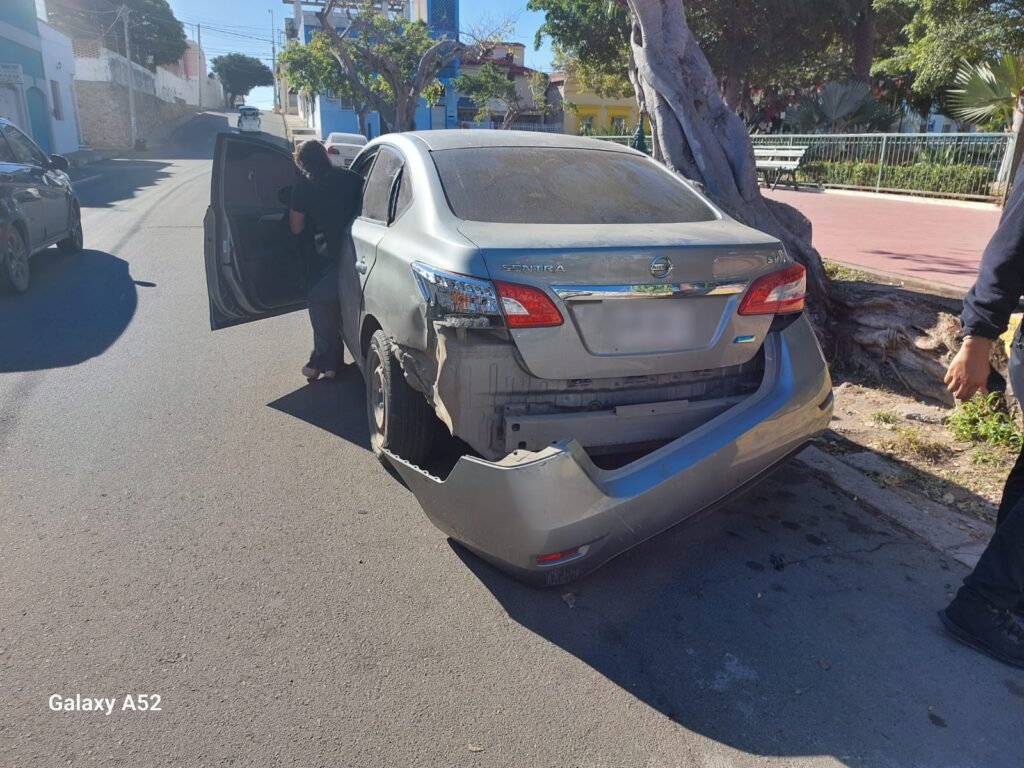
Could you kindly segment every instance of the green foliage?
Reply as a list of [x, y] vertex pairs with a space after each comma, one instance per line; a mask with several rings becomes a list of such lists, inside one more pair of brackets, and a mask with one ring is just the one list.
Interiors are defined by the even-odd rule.
[[504, 111], [503, 128], [507, 127], [526, 111], [546, 112], [545, 97], [547, 78], [541, 73], [536, 73], [529, 78], [529, 97], [525, 98], [518, 90], [516, 82], [508, 79], [506, 72], [490, 61], [471, 72], [464, 72], [453, 81], [453, 87], [472, 102], [477, 109], [475, 119], [478, 123], [489, 118], [495, 106], [500, 111]]
[[167, 0], [118, 0], [114, 3], [103, 0], [67, 0], [47, 9], [50, 23], [72, 37], [100, 38], [107, 49], [124, 54], [123, 23], [111, 13], [111, 9], [123, 4], [128, 8], [129, 36], [133, 61], [146, 66], [177, 63], [188, 47], [183, 26], [176, 18]]
[[815, 133], [819, 132], [842, 133], [853, 127], [888, 128], [894, 117], [887, 108], [876, 101], [868, 84], [860, 82], [829, 82], [820, 91], [816, 90], [800, 95], [797, 104], [787, 110], [787, 121], [798, 133]]
[[273, 85], [274, 79], [272, 71], [257, 58], [239, 53], [231, 53], [213, 58], [211, 63], [213, 71], [221, 81], [226, 92], [232, 97], [245, 97], [255, 87]]
[[879, 411], [871, 414], [871, 420], [875, 423], [880, 425], [889, 426], [896, 424], [899, 419], [896, 415], [888, 411]]
[[518, 105], [519, 99], [514, 82], [509, 81], [505, 73], [492, 63], [485, 63], [474, 72], [460, 74], [452, 83], [457, 92], [469, 99], [477, 109], [475, 117], [477, 123], [489, 118], [493, 101], [505, 107], [506, 112], [512, 110], [514, 105]]
[[952, 84], [962, 63], [977, 64], [1008, 52], [1024, 51], [1024, 26], [1020, 22], [1024, 7], [1023, 0], [874, 0], [877, 7], [909, 14], [910, 20], [904, 29], [905, 42], [894, 47], [889, 55], [875, 64], [875, 73], [895, 76], [913, 72], [915, 92], [938, 96], [946, 86]]
[[[995, 172], [987, 166], [963, 165], [943, 165], [925, 162], [909, 165], [887, 165], [882, 169], [881, 187], [887, 189], [954, 194], [987, 194], [989, 186], [995, 179]], [[804, 163], [797, 172], [798, 181], [827, 185], [874, 188], [879, 178], [879, 164], [872, 162], [837, 162], [813, 161]]]
[[412, 130], [413, 112], [420, 97], [427, 93], [435, 98], [439, 96], [436, 75], [448, 63], [458, 57], [463, 47], [456, 41], [432, 39], [424, 21], [409, 21], [404, 15], [382, 12], [374, 8], [374, 3], [366, 0], [352, 16], [351, 26], [342, 34], [331, 30], [329, 46], [354, 94], [378, 111], [386, 127], [391, 130]]
[[1024, 435], [1005, 409], [1002, 397], [999, 393], [992, 393], [986, 396], [976, 395], [972, 400], [961, 403], [947, 419], [947, 425], [954, 438], [962, 442], [983, 443], [995, 447], [1000, 447], [1019, 452], [1024, 441]]
[[527, 10], [545, 12], [545, 20], [536, 33], [535, 46], [539, 48], [545, 36], [552, 40], [556, 66], [578, 82], [583, 90], [613, 98], [631, 95], [633, 90], [628, 78], [630, 18], [623, 4], [606, 0], [528, 0]]
[[984, 62], [974, 65], [964, 64], [956, 75], [956, 88], [949, 90], [947, 104], [952, 115], [959, 119], [980, 125], [987, 129], [1001, 130], [1012, 126], [1015, 109], [1024, 89], [1024, 56], [1007, 53], [992, 62]]
[[[332, 53], [330, 38], [316, 31], [308, 44], [304, 45], [290, 41], [281, 52], [278, 59], [291, 86], [310, 97], [330, 92], [342, 101], [354, 104], [357, 113], [368, 111], [368, 105], [362, 95], [353, 85], [351, 80], [344, 72]], [[386, 87], [373, 72], [363, 72], [364, 81], [374, 88], [378, 89]]]

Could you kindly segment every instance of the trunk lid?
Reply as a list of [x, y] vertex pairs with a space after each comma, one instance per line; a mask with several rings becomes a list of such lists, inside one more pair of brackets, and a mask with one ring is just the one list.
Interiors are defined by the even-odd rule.
[[565, 323], [558, 327], [512, 329], [510, 333], [527, 367], [536, 377], [556, 379], [588, 379], [649, 375], [713, 369], [746, 363], [756, 355], [771, 325], [771, 316], [742, 317], [735, 313], [747, 287], [753, 280], [776, 269], [784, 257], [778, 240], [728, 220], [679, 224], [553, 225], [516, 225], [461, 221], [458, 229], [480, 249], [491, 279], [534, 286], [545, 291], [561, 312]]

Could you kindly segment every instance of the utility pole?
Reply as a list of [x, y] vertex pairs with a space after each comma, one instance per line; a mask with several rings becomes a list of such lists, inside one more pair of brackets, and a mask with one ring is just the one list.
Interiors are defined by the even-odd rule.
[[126, 58], [128, 62], [128, 96], [130, 131], [131, 146], [134, 150], [138, 140], [137, 122], [135, 104], [134, 81], [134, 73], [131, 56], [129, 33], [129, 10], [126, 5], [122, 5], [120, 9], [123, 26]]
[[273, 10], [269, 8], [269, 12], [271, 19], [271, 33], [272, 55], [272, 68], [274, 84], [273, 88], [274, 92], [273, 101], [274, 111], [278, 111], [279, 106], [278, 95], [278, 76], [276, 64], [276, 35]]
[[201, 41], [201, 25], [196, 23], [197, 41], [197, 60], [196, 67], [199, 72], [199, 87], [198, 106], [201, 111], [203, 107], [203, 92], [207, 75], [206, 76], [205, 55], [203, 52]]

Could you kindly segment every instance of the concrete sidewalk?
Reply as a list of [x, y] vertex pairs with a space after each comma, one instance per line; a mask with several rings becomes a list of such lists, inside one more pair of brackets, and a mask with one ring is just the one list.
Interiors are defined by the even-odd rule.
[[944, 201], [917, 200], [893, 196], [779, 189], [775, 191], [762, 190], [767, 197], [793, 205], [812, 221], [814, 245], [825, 259], [864, 269], [967, 290], [973, 284], [982, 253], [1000, 218], [1001, 211], [993, 207]]

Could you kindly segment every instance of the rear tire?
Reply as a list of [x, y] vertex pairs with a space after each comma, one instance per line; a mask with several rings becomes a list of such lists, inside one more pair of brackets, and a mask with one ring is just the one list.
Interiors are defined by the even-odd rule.
[[72, 208], [72, 223], [71, 232], [68, 237], [58, 242], [57, 245], [60, 251], [66, 253], [78, 253], [82, 251], [84, 247], [84, 235], [82, 227], [80, 208], [77, 205]]
[[30, 251], [26, 240], [19, 229], [15, 226], [10, 226], [7, 241], [1, 254], [3, 258], [0, 264], [0, 290], [22, 293], [28, 290], [30, 282], [30, 272], [29, 265]]
[[378, 459], [386, 463], [383, 454], [384, 448], [417, 466], [423, 466], [433, 452], [436, 429], [436, 418], [422, 395], [410, 386], [394, 353], [394, 346], [383, 331], [378, 330], [372, 337], [366, 357], [366, 375], [367, 409], [371, 449]]

